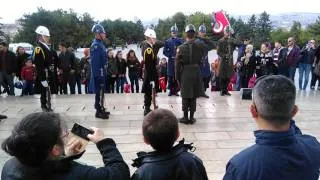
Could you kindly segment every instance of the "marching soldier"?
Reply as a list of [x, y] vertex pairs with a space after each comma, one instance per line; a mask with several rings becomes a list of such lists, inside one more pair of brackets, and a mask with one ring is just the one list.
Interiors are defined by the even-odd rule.
[[233, 72], [233, 53], [236, 47], [241, 45], [241, 42], [231, 37], [231, 36], [234, 32], [232, 28], [229, 26], [227, 26], [224, 31], [224, 37], [222, 38], [218, 41], [217, 54], [219, 55], [220, 59], [219, 74], [220, 88], [221, 90], [220, 95], [222, 96], [226, 95], [230, 96], [231, 95], [228, 91], [227, 88], [231, 77]]
[[211, 76], [210, 65], [208, 59], [208, 52], [214, 48], [215, 48], [216, 44], [212, 41], [205, 37], [206, 35], [206, 26], [204, 25], [200, 25], [199, 27], [198, 36], [196, 40], [196, 43], [201, 43], [204, 45], [205, 51], [204, 55], [202, 58], [200, 66], [201, 74], [202, 79], [204, 87], [204, 93], [200, 96], [207, 98], [209, 98], [209, 96], [205, 94], [206, 89], [209, 88], [210, 76]]
[[94, 33], [95, 37], [91, 45], [90, 51], [91, 61], [91, 74], [90, 87], [95, 94], [95, 102], [94, 106], [96, 110], [95, 118], [108, 119], [111, 112], [107, 112], [104, 106], [104, 92], [105, 86], [106, 72], [107, 58], [106, 49], [102, 41], [106, 38], [106, 34], [104, 29], [102, 25], [98, 24], [95, 24], [92, 28], [92, 33]]
[[36, 67], [36, 71], [37, 77], [36, 75], [35, 89], [36, 93], [40, 93], [41, 95], [40, 99], [41, 103], [41, 107], [43, 111], [47, 112], [52, 111], [51, 106], [51, 93], [56, 94], [57, 92], [57, 72], [58, 58], [56, 52], [50, 49], [49, 44], [50, 46], [50, 33], [47, 27], [43, 26], [38, 26], [35, 31], [37, 35], [37, 47], [35, 47], [33, 54], [33, 59]]
[[142, 89], [142, 93], [144, 93], [144, 115], [146, 115], [151, 111], [150, 106], [151, 106], [152, 94], [152, 84], [154, 88], [155, 87], [156, 91], [159, 92], [158, 77], [157, 68], [156, 70], [157, 60], [157, 55], [159, 51], [159, 50], [163, 45], [163, 43], [161, 42], [156, 41], [156, 34], [154, 30], [148, 28], [145, 32], [144, 34], [146, 38], [146, 40], [141, 44], [142, 56], [145, 63], [143, 82]]
[[170, 30], [171, 32], [171, 38], [167, 39], [165, 42], [163, 50], [163, 54], [169, 59], [168, 62], [168, 71], [167, 69], [168, 77], [168, 85], [170, 92], [169, 91], [169, 96], [176, 95], [178, 95], [178, 89], [175, 77], [175, 61], [176, 51], [177, 47], [183, 44], [183, 40], [177, 37], [178, 29], [176, 25], [174, 26], [172, 26]]
[[[187, 25], [185, 30], [186, 36], [186, 41], [183, 45], [179, 46], [177, 50], [176, 61], [176, 68], [175, 70], [176, 74], [176, 78], [181, 86], [182, 108], [184, 115], [179, 121], [185, 124], [191, 124], [195, 123], [196, 119], [194, 118], [194, 114], [196, 110], [196, 99], [202, 95], [204, 90], [201, 78], [200, 66], [202, 58], [205, 53], [205, 49], [202, 43], [195, 43], [195, 28], [193, 24]], [[187, 116], [190, 111], [190, 117]]]

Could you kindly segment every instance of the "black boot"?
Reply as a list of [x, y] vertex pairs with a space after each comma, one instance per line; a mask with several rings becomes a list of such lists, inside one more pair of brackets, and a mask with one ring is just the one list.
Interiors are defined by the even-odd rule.
[[196, 119], [194, 117], [194, 112], [191, 111], [190, 114], [190, 124], [194, 124], [196, 121]]
[[145, 107], [144, 114], [145, 117], [150, 111], [151, 113], [151, 111], [150, 107]]
[[224, 96], [224, 91], [222, 89], [220, 92], [221, 97], [222, 96]]
[[109, 119], [109, 115], [105, 112], [100, 110], [97, 110], [95, 116], [97, 118], [105, 119]]
[[184, 111], [184, 116], [183, 117], [179, 119], [179, 122], [185, 124], [189, 124], [188, 113], [188, 111]]
[[224, 94], [228, 96], [231, 96], [231, 93], [227, 91], [224, 93]]

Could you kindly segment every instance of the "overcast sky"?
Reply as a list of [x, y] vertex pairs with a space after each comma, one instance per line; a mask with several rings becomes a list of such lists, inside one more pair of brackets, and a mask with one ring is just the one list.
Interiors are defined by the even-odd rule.
[[209, 13], [223, 9], [232, 15], [233, 14], [249, 15], [255, 13], [260, 13], [265, 10], [270, 14], [274, 14], [286, 12], [311, 12], [318, 13], [320, 12], [319, 5], [320, 4], [319, 0], [306, 0], [297, 2], [294, 0], [216, 0], [196, 0], [191, 6], [190, 4], [191, 0], [177, 1], [179, 0], [77, 0], [24, 0], [20, 1], [10, 0], [2, 0], [0, 13], [1, 23], [11, 23], [23, 16], [23, 14], [35, 12], [39, 6], [49, 10], [54, 10], [60, 8], [67, 10], [71, 8], [76, 12], [81, 14], [88, 11], [96, 20], [111, 19], [113, 20], [119, 18], [127, 20], [134, 20], [135, 16], [145, 21], [151, 20], [155, 18], [164, 18], [172, 15], [176, 12], [181, 11], [188, 14], [198, 11]]

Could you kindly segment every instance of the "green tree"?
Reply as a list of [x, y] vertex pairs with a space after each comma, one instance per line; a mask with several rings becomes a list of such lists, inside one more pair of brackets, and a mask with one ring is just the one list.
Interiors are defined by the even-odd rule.
[[254, 44], [256, 40], [257, 27], [257, 23], [256, 16], [253, 14], [250, 18], [247, 24], [248, 24], [249, 31], [248, 35], [251, 39], [253, 42]]
[[297, 44], [300, 44], [298, 45], [304, 44], [301, 41], [300, 37], [302, 32], [302, 27], [300, 22], [298, 21], [294, 21], [292, 26], [290, 30], [290, 32], [291, 36], [295, 38]]
[[285, 45], [287, 43], [287, 39], [290, 37], [291, 33], [287, 30], [279, 28], [277, 29], [272, 31], [271, 34], [271, 38], [272, 42], [279, 41], [283, 44], [281, 45]]
[[272, 24], [270, 20], [270, 15], [268, 14], [264, 11], [261, 15], [260, 13], [259, 21], [258, 19], [257, 25], [256, 40], [258, 44], [260, 44], [264, 42], [267, 42], [271, 40], [271, 36], [270, 35], [272, 28]]
[[315, 23], [312, 24], [307, 27], [307, 31], [311, 34], [311, 38], [316, 39], [314, 40], [320, 41], [320, 16], [319, 16]]

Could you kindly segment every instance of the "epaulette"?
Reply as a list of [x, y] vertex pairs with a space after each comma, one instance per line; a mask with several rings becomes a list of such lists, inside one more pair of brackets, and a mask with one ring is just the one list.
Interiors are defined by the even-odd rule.
[[44, 59], [45, 59], [45, 55], [43, 49], [41, 47], [37, 46], [34, 50], [33, 57], [34, 60], [35, 56], [36, 55], [37, 55], [41, 53], [42, 54]]

